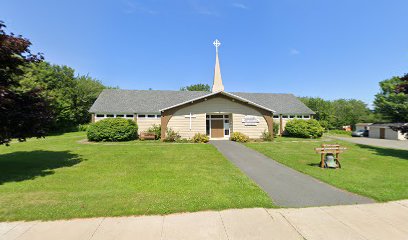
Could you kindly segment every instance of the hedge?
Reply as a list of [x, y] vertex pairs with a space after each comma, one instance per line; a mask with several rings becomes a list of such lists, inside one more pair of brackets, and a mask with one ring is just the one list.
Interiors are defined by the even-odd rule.
[[293, 137], [308, 138], [318, 138], [322, 136], [324, 131], [324, 128], [320, 125], [318, 121], [314, 119], [306, 120], [299, 119], [295, 119], [288, 122], [287, 123], [285, 129], [286, 135]]
[[137, 131], [138, 129], [137, 125], [133, 120], [121, 118], [106, 118], [90, 125], [87, 130], [87, 136], [89, 141], [97, 141], [95, 142], [104, 141], [108, 141], [112, 142], [121, 141], [128, 141], [133, 140], [137, 138]]

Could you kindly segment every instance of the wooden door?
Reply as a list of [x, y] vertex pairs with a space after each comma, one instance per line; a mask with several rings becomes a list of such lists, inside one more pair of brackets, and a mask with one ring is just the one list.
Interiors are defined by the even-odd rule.
[[380, 128], [380, 139], [385, 139], [385, 128]]
[[224, 132], [223, 121], [222, 119], [220, 120], [211, 120], [211, 137], [214, 138], [223, 138], [224, 136]]

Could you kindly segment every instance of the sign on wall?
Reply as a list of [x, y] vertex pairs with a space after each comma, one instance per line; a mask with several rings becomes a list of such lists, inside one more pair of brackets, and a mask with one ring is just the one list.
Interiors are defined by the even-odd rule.
[[245, 126], [257, 126], [260, 121], [259, 120], [257, 116], [250, 115], [246, 115], [242, 120], [242, 124], [243, 122]]

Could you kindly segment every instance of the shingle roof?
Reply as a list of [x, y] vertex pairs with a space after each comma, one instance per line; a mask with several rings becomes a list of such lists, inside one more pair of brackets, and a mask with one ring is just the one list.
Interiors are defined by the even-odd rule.
[[292, 94], [286, 94], [264, 93], [252, 93], [234, 92], [230, 92], [233, 94], [251, 101], [263, 106], [267, 108], [275, 110], [277, 112], [274, 114], [314, 114], [314, 112], [303, 103], [295, 96]]
[[[156, 90], [131, 90], [105, 89], [99, 96], [89, 111], [93, 113], [156, 113], [163, 109], [185, 102], [189, 100], [202, 97], [211, 93], [210, 92], [198, 91], [178, 91]], [[257, 104], [276, 111], [276, 114], [313, 114], [314, 112], [304, 105], [301, 101], [291, 94], [254, 93], [231, 93], [245, 99], [246, 99]]]

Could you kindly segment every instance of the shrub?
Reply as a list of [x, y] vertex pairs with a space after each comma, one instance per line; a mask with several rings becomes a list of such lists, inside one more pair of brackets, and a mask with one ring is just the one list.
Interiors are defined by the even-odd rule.
[[307, 138], [317, 138], [322, 136], [324, 131], [324, 128], [320, 125], [318, 121], [313, 119], [307, 120], [297, 119], [296, 119], [289, 121], [286, 125], [285, 130], [288, 136], [294, 137]]
[[146, 131], [150, 133], [154, 133], [156, 135], [155, 139], [157, 140], [161, 138], [161, 125], [159, 124], [155, 125], [157, 124], [153, 124], [152, 127], [151, 127]]
[[179, 138], [179, 139], [175, 141], [178, 143], [191, 143], [191, 140], [184, 138]]
[[233, 132], [231, 137], [230, 138], [231, 141], [242, 142], [247, 142], [249, 141], [249, 137], [246, 135], [242, 133], [238, 132]]
[[[266, 130], [265, 129], [261, 136], [261, 139], [265, 141], [273, 141], [273, 138], [271, 133]], [[275, 135], [276, 137], [276, 134]]]
[[279, 133], [280, 123], [278, 122], [274, 122], [273, 129], [274, 137], [277, 137]]
[[179, 141], [181, 137], [178, 133], [179, 132], [176, 132], [170, 128], [168, 128], [166, 132], [166, 136], [164, 140], [166, 142], [174, 142]]
[[207, 143], [209, 141], [209, 137], [207, 135], [199, 133], [196, 133], [192, 139], [191, 138], [192, 142], [197, 143]]
[[133, 140], [137, 138], [137, 124], [133, 121], [129, 119], [119, 118], [106, 118], [90, 125], [87, 131], [87, 136], [89, 141], [97, 141], [95, 142], [104, 141], [126, 141]]
[[84, 132], [88, 130], [89, 124], [79, 124], [77, 127], [77, 131], [82, 132]]

